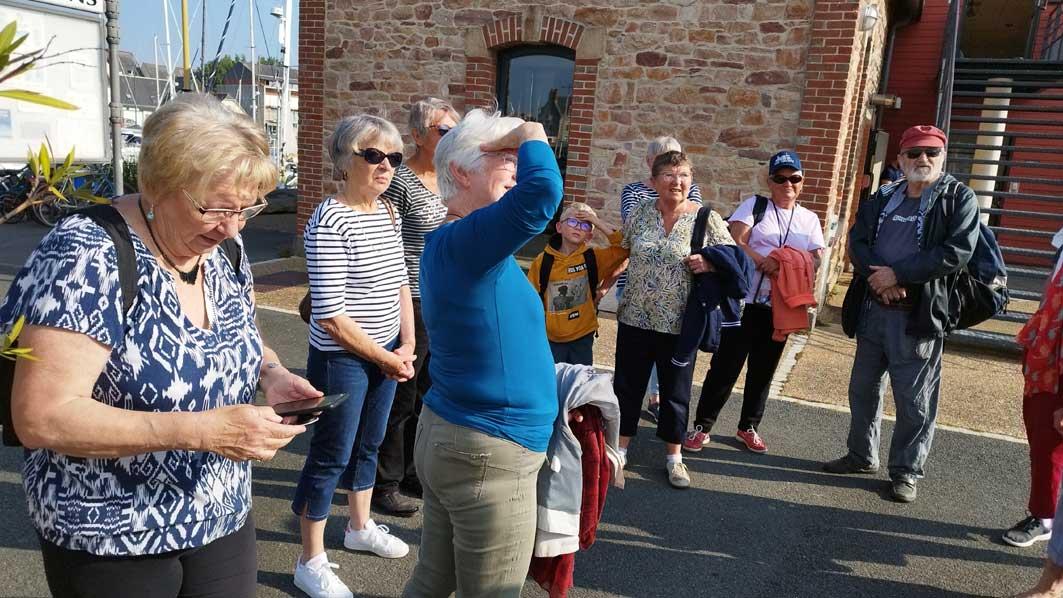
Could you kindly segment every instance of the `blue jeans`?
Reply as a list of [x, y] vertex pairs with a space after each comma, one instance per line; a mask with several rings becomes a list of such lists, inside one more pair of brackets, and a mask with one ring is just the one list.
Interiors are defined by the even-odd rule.
[[593, 332], [584, 336], [574, 340], [566, 342], [557, 342], [549, 341], [549, 343], [555, 363], [564, 363], [593, 366], [593, 349], [595, 333]]
[[1047, 547], [1046, 555], [1056, 566], [1063, 566], [1063, 493], [1061, 493], [1060, 503], [1057, 507], [1053, 521], [1052, 534]]
[[[314, 424], [309, 450], [292, 503], [292, 512], [318, 522], [327, 518], [334, 493], [339, 488], [356, 492], [371, 489], [375, 484], [378, 448], [383, 439], [397, 384], [386, 377], [379, 367], [345, 351], [320, 351], [310, 346], [306, 377], [317, 388], [327, 394], [347, 393], [350, 397], [334, 410], [325, 414]], [[394, 340], [385, 347], [391, 351], [396, 344]]]

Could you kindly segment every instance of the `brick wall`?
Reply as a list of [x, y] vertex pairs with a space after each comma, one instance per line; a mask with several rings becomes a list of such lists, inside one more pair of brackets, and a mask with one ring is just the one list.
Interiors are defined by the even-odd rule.
[[[871, 73], [863, 59], [866, 45], [870, 42], [874, 54], [880, 54], [885, 36], [885, 23], [881, 22], [874, 32], [860, 32], [857, 26], [862, 5], [848, 0], [820, 0], [816, 4], [808, 58], [808, 82], [801, 109], [800, 143], [797, 149], [803, 158], [806, 180], [802, 202], [826, 221], [841, 211], [839, 203], [852, 200], [852, 194], [845, 184], [857, 165], [862, 171], [862, 162], [854, 166], [850, 147], [854, 136], [866, 137], [866, 127], [853, 127], [853, 120], [861, 118], [869, 91], [877, 87], [878, 73]], [[881, 14], [886, 15], [884, 3], [878, 2]]]
[[[300, 133], [300, 162], [314, 153], [304, 144], [321, 144], [338, 117], [366, 111], [387, 117], [404, 129], [409, 103], [430, 94], [451, 99], [460, 109], [486, 105], [494, 99], [497, 50], [519, 44], [553, 43], [576, 51], [566, 195], [601, 207], [607, 218], [617, 219], [619, 192], [624, 183], [646, 178], [645, 153], [647, 142], [658, 135], [674, 135], [683, 143], [694, 164], [695, 177], [708, 201], [725, 213], [750, 193], [765, 191], [765, 160], [779, 148], [799, 148], [814, 171], [804, 199], [822, 214], [838, 210], [847, 172], [862, 147], [849, 141], [866, 133], [863, 127], [852, 128], [851, 114], [864, 109], [863, 93], [877, 85], [877, 68], [862, 87], [858, 69], [866, 35], [857, 31], [857, 3], [850, 0], [698, 0], [681, 5], [668, 2], [576, 0], [540, 4], [486, 0], [425, 0], [414, 5], [375, 1], [330, 0], [319, 26], [324, 27], [324, 67], [320, 130], [309, 131], [306, 115]], [[321, 187], [301, 186], [301, 213], [307, 212], [334, 187], [324, 166]], [[872, 61], [878, 61], [885, 23], [873, 35]], [[322, 6], [324, 0], [302, 1], [302, 7]], [[301, 56], [301, 86], [307, 69]], [[885, 15], [884, 0], [873, 0]]]
[[586, 28], [581, 24], [558, 17], [544, 15], [536, 7], [521, 13], [498, 17], [478, 28], [470, 28], [466, 35], [466, 59], [464, 97], [456, 93], [452, 99], [462, 102], [466, 108], [494, 107], [498, 50], [524, 44], [546, 44], [568, 48], [575, 52], [573, 87], [569, 108], [567, 164], [565, 182], [565, 200], [586, 202], [596, 208], [604, 208], [605, 204], [600, 197], [587, 197], [587, 173], [591, 144], [598, 65], [601, 58], [600, 35], [588, 34], [584, 42]]
[[[299, 43], [298, 53], [300, 68], [300, 125], [298, 131], [299, 182], [298, 187], [297, 226], [300, 233], [317, 203], [323, 195], [323, 182], [332, 175], [323, 158], [324, 134], [323, 127], [325, 50], [324, 46], [325, 0], [300, 0]], [[293, 249], [298, 254], [302, 253], [301, 235]]]

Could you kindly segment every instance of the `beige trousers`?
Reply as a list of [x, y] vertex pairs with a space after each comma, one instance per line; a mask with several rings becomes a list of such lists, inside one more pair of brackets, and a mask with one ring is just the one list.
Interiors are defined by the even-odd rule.
[[536, 525], [536, 480], [545, 455], [531, 451], [515, 443], [447, 422], [425, 406], [419, 420], [415, 444], [415, 463], [424, 491], [422, 538], [417, 565], [402, 594], [406, 598], [425, 598], [444, 597], [456, 592], [456, 598], [519, 597], [527, 574], [533, 550]]

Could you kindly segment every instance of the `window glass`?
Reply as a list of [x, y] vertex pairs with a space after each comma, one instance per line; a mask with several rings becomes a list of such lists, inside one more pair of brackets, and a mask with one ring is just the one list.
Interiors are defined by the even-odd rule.
[[503, 114], [542, 123], [558, 161], [563, 177], [566, 169], [570, 104], [573, 86], [574, 52], [565, 48], [549, 46], [518, 47], [499, 54], [498, 90], [499, 108]]

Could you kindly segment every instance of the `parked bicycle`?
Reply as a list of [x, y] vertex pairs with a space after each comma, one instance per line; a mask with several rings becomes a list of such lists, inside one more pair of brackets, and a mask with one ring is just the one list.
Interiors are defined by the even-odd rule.
[[29, 216], [29, 211], [25, 210], [15, 213], [16, 209], [24, 202], [30, 190], [32, 182], [28, 166], [18, 170], [9, 170], [0, 172], [0, 219], [5, 223], [21, 222]]
[[87, 165], [80, 176], [69, 178], [65, 180], [59, 190], [63, 196], [52, 195], [42, 202], [34, 205], [31, 209], [32, 217], [39, 223], [46, 226], [52, 227], [65, 216], [75, 211], [93, 205], [92, 201], [72, 198], [72, 192], [77, 189], [87, 189], [91, 195], [111, 199], [116, 195], [109, 165]]

